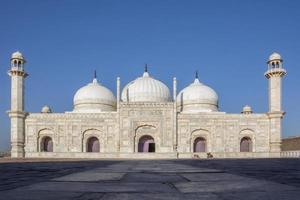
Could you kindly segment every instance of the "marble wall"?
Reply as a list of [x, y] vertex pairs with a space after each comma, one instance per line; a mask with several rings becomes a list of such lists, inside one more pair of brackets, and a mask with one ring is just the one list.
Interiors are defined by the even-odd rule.
[[[85, 113], [31, 113], [26, 117], [25, 124], [25, 157], [46, 157], [111, 158], [190, 158], [195, 156], [200, 157], [207, 157], [206, 153], [210, 152], [215, 157], [274, 157], [278, 156], [280, 152], [270, 152], [270, 130], [271, 120], [267, 114], [227, 114], [222, 112], [202, 113], [188, 114], [190, 113], [178, 113], [174, 112], [175, 107], [173, 102], [166, 103], [121, 103], [117, 112], [107, 112], [91, 114]], [[145, 135], [149, 135], [155, 140], [155, 153], [137, 153], [139, 139]], [[98, 137], [100, 144], [100, 153], [87, 153], [87, 140], [91, 137]], [[204, 153], [193, 153], [194, 140], [198, 137], [206, 138], [206, 152]], [[49, 152], [41, 152], [41, 139], [46, 136], [51, 137], [53, 141], [53, 153]], [[247, 137], [251, 139], [252, 143], [252, 152], [240, 152], [240, 142], [243, 137]]]

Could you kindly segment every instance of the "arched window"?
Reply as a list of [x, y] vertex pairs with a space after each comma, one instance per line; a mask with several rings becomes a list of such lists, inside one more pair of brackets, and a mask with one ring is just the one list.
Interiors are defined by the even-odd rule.
[[206, 141], [205, 139], [201, 137], [197, 137], [194, 141], [194, 152], [206, 152]]
[[100, 146], [98, 138], [94, 137], [92, 137], [88, 139], [87, 142], [87, 152], [100, 152]]
[[144, 136], [139, 139], [138, 148], [138, 152], [155, 152], [155, 143], [153, 137], [146, 135]]
[[251, 138], [247, 137], [243, 137], [240, 142], [240, 152], [252, 152], [252, 143]]
[[272, 62], [272, 68], [275, 68], [275, 64], [276, 63]]
[[53, 142], [51, 137], [46, 136], [46, 137], [43, 138], [41, 142], [41, 151], [44, 152], [53, 152]]

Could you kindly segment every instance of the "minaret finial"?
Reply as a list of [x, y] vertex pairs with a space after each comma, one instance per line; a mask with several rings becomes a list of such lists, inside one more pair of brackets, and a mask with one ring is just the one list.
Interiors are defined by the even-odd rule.
[[148, 67], [146, 63], [145, 66], [144, 72], [148, 72]]
[[195, 75], [195, 79], [198, 79], [199, 78], [198, 74], [198, 70], [196, 70]]

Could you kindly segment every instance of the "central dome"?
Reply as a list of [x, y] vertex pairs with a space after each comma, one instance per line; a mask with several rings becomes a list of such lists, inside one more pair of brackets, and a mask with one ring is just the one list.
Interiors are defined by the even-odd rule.
[[170, 92], [168, 88], [165, 84], [160, 81], [150, 77], [150, 76], [146, 69], [142, 77], [139, 77], [133, 81], [132, 81], [125, 86], [122, 92], [121, 98], [123, 102], [166, 102], [170, 101]]

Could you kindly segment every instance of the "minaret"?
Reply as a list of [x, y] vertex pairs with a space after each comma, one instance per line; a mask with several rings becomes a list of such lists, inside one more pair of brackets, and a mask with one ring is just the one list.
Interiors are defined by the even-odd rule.
[[284, 114], [282, 110], [282, 78], [286, 75], [286, 71], [283, 67], [283, 61], [281, 57], [278, 53], [274, 53], [272, 54], [271, 54], [267, 63], [268, 65], [268, 69], [266, 73], [265, 71], [265, 76], [269, 81], [269, 110], [268, 114], [270, 119], [270, 152], [275, 153], [279, 156], [279, 154], [281, 150], [281, 120]]
[[11, 119], [11, 157], [19, 158], [24, 157], [25, 127], [24, 128], [25, 121], [25, 117], [26, 113], [24, 111], [24, 80], [28, 74], [24, 70], [25, 60], [23, 56], [20, 52], [14, 52], [11, 57], [11, 68], [8, 73], [11, 78], [11, 108], [8, 112], [9, 116]]
[[[174, 152], [178, 152], [178, 139], [177, 122], [177, 81], [176, 77], [173, 77], [173, 116], [174, 114], [173, 121], [173, 145], [174, 143], [173, 148]], [[178, 153], [177, 155], [178, 158]]]

